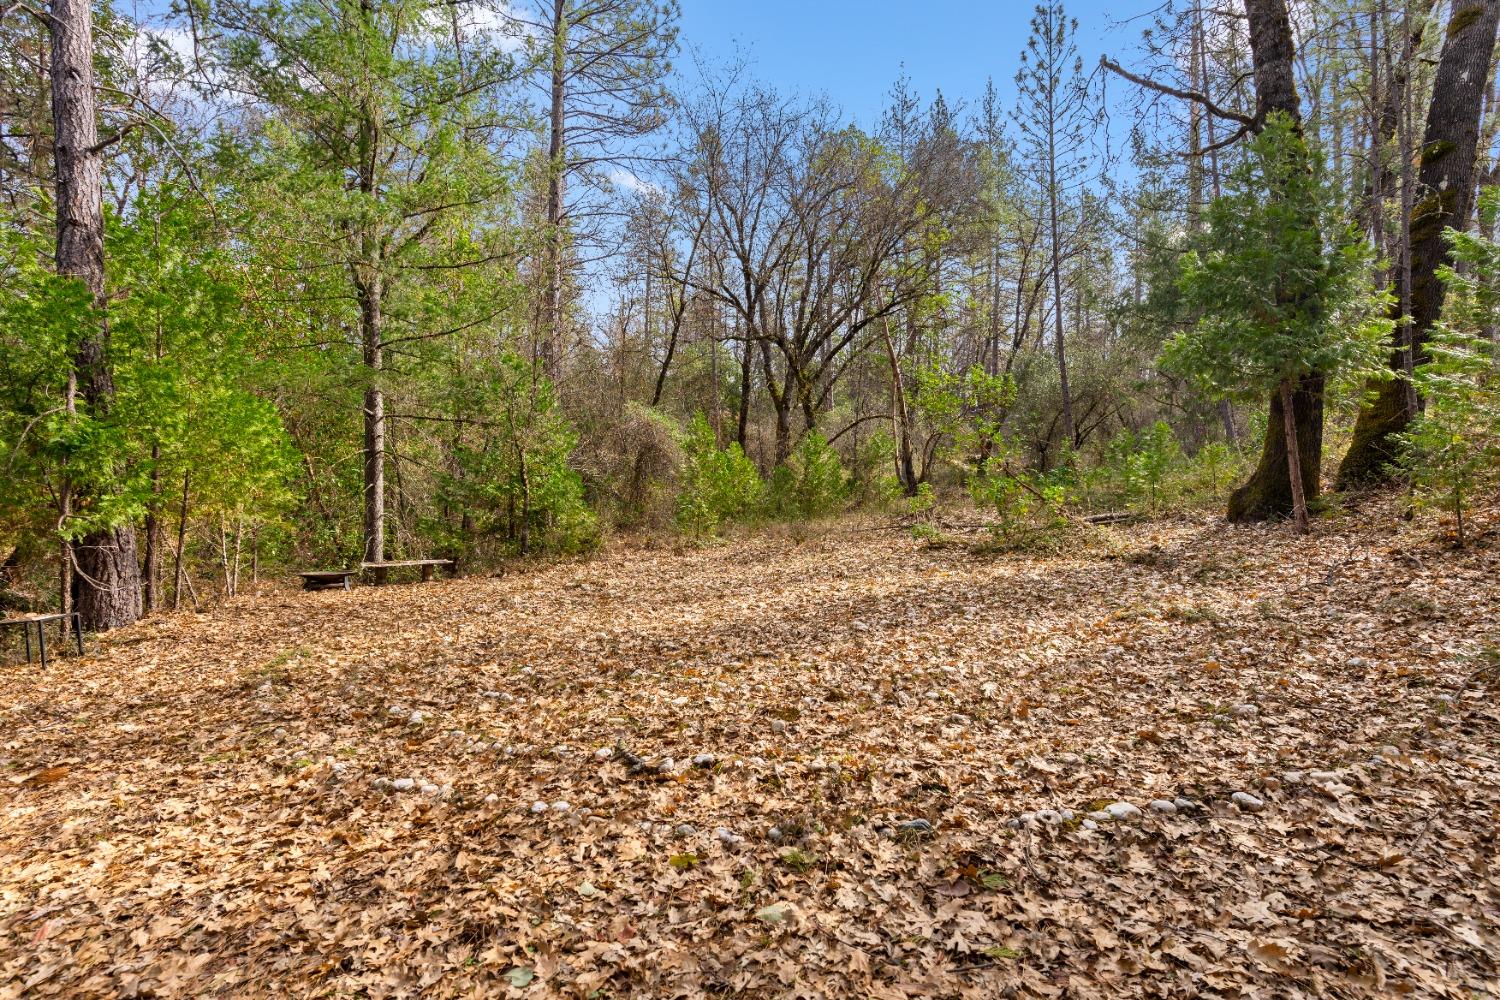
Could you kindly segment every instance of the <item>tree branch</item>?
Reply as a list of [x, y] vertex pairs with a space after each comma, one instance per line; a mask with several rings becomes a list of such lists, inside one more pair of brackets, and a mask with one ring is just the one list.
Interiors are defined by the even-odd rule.
[[1172, 97], [1197, 103], [1216, 116], [1252, 128], [1256, 125], [1256, 119], [1252, 116], [1224, 108], [1215, 103], [1208, 95], [1195, 91], [1179, 89], [1130, 72], [1106, 56], [1101, 56], [1100, 65], [1105, 68], [1140, 86]]

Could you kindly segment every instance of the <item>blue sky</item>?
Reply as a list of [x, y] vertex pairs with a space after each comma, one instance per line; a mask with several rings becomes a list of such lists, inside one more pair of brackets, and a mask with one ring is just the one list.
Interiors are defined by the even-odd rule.
[[[681, 69], [691, 78], [691, 50], [698, 49], [711, 60], [727, 59], [742, 51], [750, 60], [755, 76], [785, 90], [826, 94], [864, 126], [873, 123], [893, 82], [904, 66], [915, 90], [927, 100], [940, 88], [947, 98], [975, 108], [988, 76], [993, 76], [1007, 108], [1014, 106], [1014, 78], [1028, 34], [1033, 3], [998, 0], [779, 0], [682, 0]], [[1120, 57], [1137, 44], [1142, 23], [1120, 23], [1156, 5], [1148, 0], [1076, 0], [1065, 7], [1079, 22], [1078, 46], [1087, 71], [1093, 71], [1102, 51]]]

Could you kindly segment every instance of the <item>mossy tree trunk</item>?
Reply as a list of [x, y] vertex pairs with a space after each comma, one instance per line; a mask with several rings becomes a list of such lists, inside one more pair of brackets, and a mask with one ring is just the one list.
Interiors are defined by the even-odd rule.
[[[1455, 0], [1436, 75], [1421, 150], [1417, 192], [1410, 219], [1409, 290], [1398, 297], [1409, 304], [1408, 332], [1412, 365], [1425, 362], [1427, 334], [1440, 317], [1445, 290], [1437, 271], [1449, 260], [1443, 229], [1464, 227], [1470, 216], [1478, 147], [1478, 133], [1500, 17], [1500, 0]], [[1341, 488], [1387, 482], [1397, 453], [1396, 436], [1415, 416], [1407, 373], [1406, 350], [1393, 351], [1391, 365], [1397, 377], [1372, 385], [1373, 398], [1360, 412], [1349, 449], [1341, 464], [1337, 481]], [[1398, 265], [1398, 274], [1409, 270]]]

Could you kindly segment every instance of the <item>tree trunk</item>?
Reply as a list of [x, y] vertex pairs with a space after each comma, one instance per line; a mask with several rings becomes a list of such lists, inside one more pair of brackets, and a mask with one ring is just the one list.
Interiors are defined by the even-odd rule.
[[[104, 317], [105, 300], [101, 165], [94, 98], [91, 8], [85, 0], [54, 0], [51, 6], [51, 78], [55, 160], [57, 237], [56, 264], [59, 274], [80, 278], [89, 289], [98, 312], [98, 326], [81, 337], [74, 360], [77, 386], [91, 416], [97, 419], [108, 412], [115, 394], [108, 354], [108, 327]], [[141, 615], [140, 573], [133, 525], [123, 524], [93, 530], [75, 545], [77, 607], [85, 630], [101, 631], [135, 622]], [[73, 509], [87, 511], [90, 497], [78, 495]]]
[[[1293, 413], [1287, 414], [1280, 389], [1272, 393], [1264, 445], [1259, 463], [1249, 480], [1231, 495], [1227, 513], [1231, 522], [1261, 521], [1294, 513], [1294, 493], [1288, 456], [1289, 428], [1295, 428], [1292, 445], [1298, 460], [1304, 503], [1320, 495], [1325, 378], [1319, 371], [1303, 376], [1290, 396]], [[1301, 115], [1294, 74], [1295, 49], [1285, 0], [1244, 0], [1250, 34], [1257, 99], [1257, 120], [1262, 123], [1272, 112], [1284, 112], [1300, 125]]]
[[744, 340], [740, 368], [740, 379], [736, 439], [742, 451], [747, 449], [747, 433], [751, 398], [753, 386], [753, 378], [752, 349], [749, 340]]
[[[1271, 396], [1264, 448], [1259, 466], [1248, 481], [1231, 494], [1227, 517], [1234, 522], [1261, 521], [1294, 513], [1294, 497], [1289, 473], [1286, 422], [1282, 397], [1279, 391]], [[1320, 373], [1302, 377], [1292, 395], [1296, 443], [1305, 504], [1320, 496], [1320, 468], [1323, 426], [1324, 378]]]
[[1350, 447], [1341, 464], [1337, 480], [1341, 487], [1386, 483], [1398, 448], [1392, 436], [1403, 430], [1415, 415], [1407, 372], [1408, 361], [1419, 364], [1426, 360], [1425, 343], [1429, 332], [1441, 313], [1445, 289], [1437, 270], [1449, 260], [1443, 229], [1464, 227], [1470, 216], [1480, 120], [1500, 16], [1500, 0], [1455, 0], [1436, 75], [1422, 144], [1416, 198], [1410, 214], [1410, 243], [1403, 272], [1411, 274], [1403, 296], [1411, 304], [1407, 327], [1411, 354], [1398, 350], [1391, 359], [1398, 378], [1377, 384], [1374, 399], [1359, 413]]
[[565, 235], [563, 225], [563, 210], [567, 148], [565, 137], [566, 115], [565, 109], [568, 26], [566, 0], [553, 0], [552, 38], [546, 211], [547, 235], [545, 273], [546, 285], [540, 348], [543, 370], [554, 382], [559, 374], [563, 309], [563, 262], [565, 254]]
[[1279, 398], [1282, 405], [1283, 430], [1294, 519], [1298, 533], [1305, 534], [1309, 531], [1308, 513], [1300, 457], [1300, 450], [1294, 415], [1295, 409], [1291, 379], [1283, 379], [1279, 387]]
[[363, 461], [364, 495], [364, 560], [374, 562], [383, 561], [385, 556], [385, 421], [383, 392], [379, 383], [383, 362], [381, 327], [380, 281], [378, 276], [374, 276], [360, 288], [362, 335], [368, 382], [364, 399], [364, 457]]

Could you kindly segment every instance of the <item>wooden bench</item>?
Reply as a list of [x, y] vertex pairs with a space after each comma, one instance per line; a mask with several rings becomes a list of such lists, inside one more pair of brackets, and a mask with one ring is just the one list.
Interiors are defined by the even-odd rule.
[[408, 560], [365, 562], [361, 564], [361, 569], [371, 571], [376, 585], [381, 585], [387, 582], [389, 571], [393, 569], [412, 568], [420, 568], [422, 582], [430, 582], [433, 577], [433, 571], [437, 566], [446, 567], [452, 572], [455, 565], [452, 559], [416, 559]]
[[74, 612], [66, 615], [60, 614], [31, 614], [0, 620], [0, 628], [20, 625], [24, 631], [27, 663], [31, 664], [33, 660], [32, 643], [32, 633], [34, 628], [41, 669], [45, 669], [47, 665], [47, 650], [44, 626], [50, 623], [66, 621], [74, 635], [79, 656], [85, 656], [80, 614]]
[[357, 574], [359, 570], [343, 570], [313, 571], [302, 572], [298, 574], [303, 580], [303, 590], [314, 591], [339, 588], [348, 591], [351, 587], [351, 578]]

